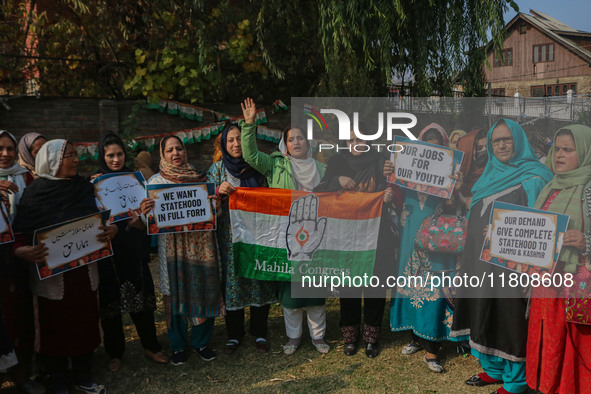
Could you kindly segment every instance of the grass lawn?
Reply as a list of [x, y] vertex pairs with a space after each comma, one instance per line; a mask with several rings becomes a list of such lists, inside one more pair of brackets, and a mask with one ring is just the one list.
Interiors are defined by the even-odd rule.
[[[121, 370], [111, 374], [106, 367], [108, 358], [101, 345], [95, 353], [93, 373], [96, 381], [106, 385], [108, 393], [136, 393], [253, 392], [273, 393], [282, 392], [361, 392], [456, 393], [489, 393], [499, 386], [475, 388], [464, 385], [464, 381], [470, 376], [481, 371], [475, 357], [455, 354], [455, 345], [449, 342], [444, 345], [440, 359], [446, 371], [442, 374], [430, 372], [422, 361], [424, 352], [404, 357], [400, 352], [402, 347], [409, 342], [410, 333], [392, 333], [389, 329], [389, 301], [386, 306], [381, 338], [382, 352], [376, 359], [366, 358], [362, 347], [355, 356], [347, 357], [342, 352], [343, 344], [338, 325], [339, 315], [339, 304], [337, 299], [327, 299], [328, 321], [326, 339], [332, 348], [330, 353], [322, 355], [315, 350], [305, 328], [302, 347], [294, 354], [286, 357], [282, 351], [282, 345], [287, 341], [280, 305], [274, 305], [271, 309], [269, 324], [271, 351], [265, 354], [257, 352], [253, 344], [254, 338], [246, 335], [237, 351], [231, 356], [223, 355], [223, 348], [226, 341], [224, 318], [216, 318], [214, 335], [209, 345], [217, 352], [218, 358], [211, 362], [204, 362], [195, 353], [189, 353], [189, 361], [183, 366], [159, 365], [144, 357], [141, 345], [129, 317], [125, 318], [127, 342]], [[161, 298], [156, 316], [159, 339], [167, 351], [168, 345]], [[5, 383], [0, 391], [4, 394], [17, 391]], [[155, 281], [159, 282], [157, 266], [153, 263], [152, 270]]]

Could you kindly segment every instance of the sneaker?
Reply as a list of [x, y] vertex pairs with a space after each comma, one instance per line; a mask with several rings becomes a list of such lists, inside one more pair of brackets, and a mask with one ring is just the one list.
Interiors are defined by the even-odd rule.
[[100, 385], [96, 383], [93, 383], [89, 385], [77, 385], [76, 388], [78, 391], [89, 394], [106, 394], [106, 390], [104, 386], [105, 385]]
[[443, 368], [441, 364], [436, 360], [438, 359], [428, 359], [426, 355], [425, 355], [423, 360], [427, 365], [430, 371], [438, 373], [442, 373], [443, 372]]
[[185, 350], [177, 350], [172, 352], [171, 363], [171, 364], [176, 366], [185, 364], [187, 360]]
[[411, 355], [423, 349], [421, 345], [420, 344], [416, 342], [413, 342], [403, 347], [401, 353], [404, 355]]
[[206, 346], [199, 348], [193, 348], [195, 352], [196, 353], [200, 356], [202, 360], [207, 361], [212, 361], [216, 359], [216, 353], [212, 350]]

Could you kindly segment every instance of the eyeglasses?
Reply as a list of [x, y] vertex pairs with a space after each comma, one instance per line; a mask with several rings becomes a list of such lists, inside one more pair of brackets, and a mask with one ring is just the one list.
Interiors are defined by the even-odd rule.
[[512, 137], [502, 137], [492, 140], [492, 144], [493, 146], [497, 146], [502, 142], [506, 145], [513, 145], [514, 142]]
[[78, 156], [76, 152], [71, 152], [73, 153], [66, 154], [62, 157], [65, 159], [73, 159], [71, 160], [78, 158]]

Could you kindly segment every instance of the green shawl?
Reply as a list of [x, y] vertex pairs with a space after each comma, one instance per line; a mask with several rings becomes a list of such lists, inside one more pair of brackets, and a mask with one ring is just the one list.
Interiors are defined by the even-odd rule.
[[[570, 217], [568, 229], [582, 230], [586, 234], [591, 228], [589, 208], [584, 195], [585, 186], [591, 181], [591, 128], [581, 125], [571, 125], [561, 129], [569, 130], [573, 135], [578, 158], [579, 168], [567, 172], [555, 173], [554, 178], [543, 188], [536, 201], [535, 208], [541, 208], [554, 190], [561, 190], [549, 207], [547, 211], [569, 215]], [[565, 272], [575, 273], [579, 260], [579, 251], [573, 247], [563, 247], [558, 260], [565, 262]], [[549, 155], [553, 172], [554, 170], [554, 149], [552, 148]], [[556, 142], [556, 134], [553, 141]], [[586, 220], [582, 221], [584, 216]]]

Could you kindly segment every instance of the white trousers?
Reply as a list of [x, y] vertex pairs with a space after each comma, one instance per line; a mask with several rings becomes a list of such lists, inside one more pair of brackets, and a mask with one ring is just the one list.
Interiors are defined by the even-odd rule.
[[293, 309], [283, 308], [284, 319], [288, 338], [295, 339], [302, 337], [302, 328], [304, 309], [306, 312], [310, 337], [313, 339], [323, 339], [325, 334], [326, 326], [326, 308], [325, 304], [320, 306], [311, 306], [303, 308]]

